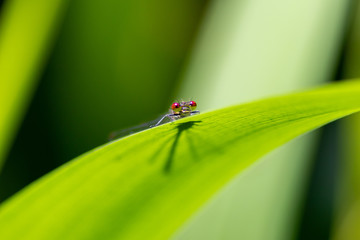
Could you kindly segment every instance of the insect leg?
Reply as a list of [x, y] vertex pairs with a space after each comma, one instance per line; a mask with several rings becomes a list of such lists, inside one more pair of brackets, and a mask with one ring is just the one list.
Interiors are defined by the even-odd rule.
[[162, 121], [166, 118], [168, 118], [172, 121], [176, 120], [172, 117], [174, 117], [174, 114], [168, 114], [164, 116], [163, 116], [157, 123], [149, 127], [155, 127], [161, 124]]
[[201, 112], [197, 110], [195, 110], [191, 112], [190, 115], [200, 114], [199, 113]]

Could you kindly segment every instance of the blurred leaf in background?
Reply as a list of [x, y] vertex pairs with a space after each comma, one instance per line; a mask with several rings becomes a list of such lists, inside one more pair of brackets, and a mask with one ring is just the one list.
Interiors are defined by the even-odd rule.
[[57, 32], [59, 20], [61, 21], [63, 11], [67, 1], [63, 0], [55, 0], [50, 2], [45, 0], [23, 1], [15, 0], [13, 1], [8, 1], [1, 7], [0, 24], [0, 100], [1, 105], [0, 116], [0, 168], [2, 167], [2, 163], [7, 154], [8, 150], [12, 143], [18, 127], [31, 98], [44, 63], [47, 59], [49, 49], [53, 39]]
[[[338, 185], [337, 199], [338, 201], [338, 211], [336, 212], [332, 239], [338, 240], [349, 239], [360, 239], [360, 231], [359, 227], [360, 219], [360, 115], [358, 114], [341, 121], [342, 144], [341, 175], [341, 181]], [[341, 78], [355, 78], [360, 76], [360, 70], [359, 66], [360, 62], [360, 2], [356, 0], [353, 2], [354, 16], [344, 54], [344, 62], [341, 74]]]
[[52, 108], [48, 109], [52, 128], [59, 144], [59, 154], [63, 155], [62, 160], [68, 160], [104, 142], [110, 132], [122, 127], [134, 125], [143, 121], [151, 120], [168, 109], [178, 74], [189, 49], [206, 1], [172, 1], [158, 0], [149, 2], [144, 0], [126, 1], [109, 0], [100, 2], [96, 1], [74, 0], [70, 6], [61, 35], [46, 73], [44, 81], [49, 83], [46, 89], [46, 93]]
[[[275, 94], [287, 92], [311, 86], [332, 79], [336, 68], [350, 1], [337, 0], [331, 2], [324, 0], [315, 2], [310, 0], [293, 2], [284, 0], [268, 1], [219, 1], [213, 2], [206, 17], [193, 55], [184, 74], [184, 83], [179, 89], [178, 96], [196, 97], [202, 110], [212, 109]], [[317, 145], [315, 136], [305, 136], [264, 157], [262, 165], [254, 165], [245, 175], [240, 175], [201, 210], [175, 237], [175, 239], [276, 239], [289, 239], [297, 230], [299, 216], [298, 211], [304, 195], [304, 185], [309, 175], [309, 167]]]

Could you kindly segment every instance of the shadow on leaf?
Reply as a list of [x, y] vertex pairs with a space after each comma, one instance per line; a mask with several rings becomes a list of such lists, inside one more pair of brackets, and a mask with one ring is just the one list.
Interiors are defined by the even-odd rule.
[[169, 155], [166, 162], [163, 170], [165, 174], [168, 174], [171, 170], [173, 162], [174, 155], [176, 148], [178, 144], [178, 141], [183, 132], [184, 132], [192, 128], [193, 126], [202, 121], [191, 121], [187, 122], [181, 123], [177, 125], [177, 133], [175, 137], [174, 141], [170, 150]]

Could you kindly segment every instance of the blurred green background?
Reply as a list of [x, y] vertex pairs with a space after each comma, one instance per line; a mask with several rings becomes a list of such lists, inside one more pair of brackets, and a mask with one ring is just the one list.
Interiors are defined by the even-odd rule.
[[[67, 0], [50, 2], [36, 0], [26, 3], [19, 0], [4, 0], [0, 6], [0, 95], [4, 109], [1, 115], [1, 153], [4, 163], [0, 176], [0, 201], [3, 201], [33, 181], [71, 159], [106, 142], [110, 132], [152, 120], [166, 111], [174, 99], [180, 98], [197, 100], [200, 112], [278, 94], [296, 91], [330, 81], [359, 77], [360, 49], [359, 45], [360, 13], [358, 2], [349, 0], [291, 2], [284, 0], [260, 1], [210, 0], [186, 1], [143, 0], [123, 1], [107, 0], [103, 1]], [[235, 239], [240, 236], [246, 239], [350, 239], [342, 236], [354, 236], [352, 224], [358, 220], [348, 220], [349, 211], [359, 203], [358, 161], [359, 157], [359, 116], [342, 122], [343, 128], [335, 122], [318, 133], [302, 137], [265, 157], [264, 163], [253, 167], [248, 174], [233, 181], [176, 234], [175, 238], [188, 239]], [[244, 215], [253, 219], [250, 225], [244, 225]]]

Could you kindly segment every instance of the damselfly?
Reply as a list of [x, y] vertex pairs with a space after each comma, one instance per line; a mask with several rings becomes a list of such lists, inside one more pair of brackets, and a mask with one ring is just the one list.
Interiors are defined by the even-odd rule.
[[166, 114], [157, 119], [154, 120], [147, 123], [125, 129], [113, 132], [110, 134], [109, 139], [110, 141], [115, 139], [129, 135], [143, 130], [161, 125], [165, 123], [170, 122], [186, 117], [200, 113], [196, 108], [197, 108], [197, 103], [194, 101], [182, 101], [180, 102], [175, 102], [172, 104], [168, 114]]

